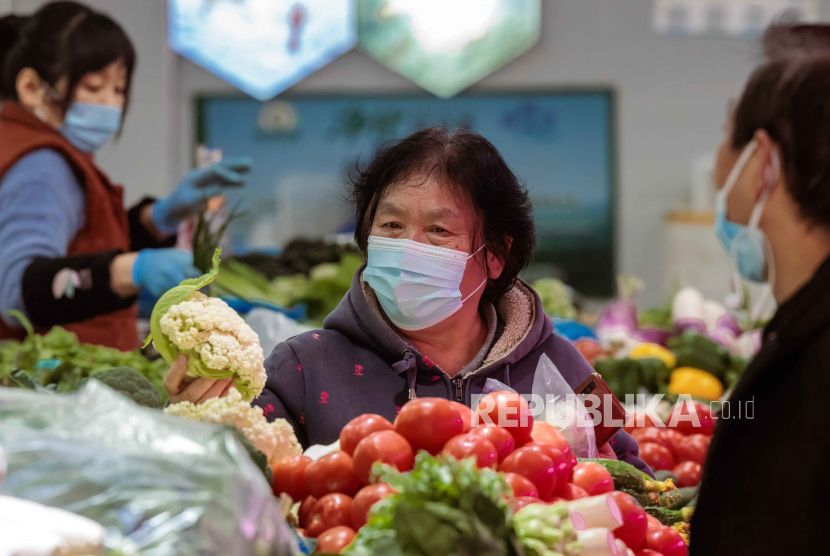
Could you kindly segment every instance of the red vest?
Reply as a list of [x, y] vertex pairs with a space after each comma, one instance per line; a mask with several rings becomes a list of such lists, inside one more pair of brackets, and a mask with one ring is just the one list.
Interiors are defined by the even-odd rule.
[[[96, 167], [90, 155], [81, 152], [68, 142], [61, 134], [14, 101], [4, 101], [0, 110], [0, 177], [25, 155], [40, 149], [51, 149], [61, 154], [71, 166], [85, 191], [85, 222], [67, 248], [68, 256], [120, 249], [126, 252], [130, 250], [128, 217], [123, 205], [123, 187], [112, 185], [104, 173]], [[76, 334], [81, 342], [113, 347], [126, 352], [140, 346], [136, 327], [137, 307], [133, 307], [63, 326]], [[12, 338], [21, 340], [25, 334], [21, 329], [9, 327], [0, 318], [0, 339]]]

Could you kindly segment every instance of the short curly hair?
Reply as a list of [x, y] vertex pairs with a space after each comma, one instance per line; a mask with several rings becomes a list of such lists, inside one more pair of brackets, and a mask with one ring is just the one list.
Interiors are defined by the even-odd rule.
[[451, 131], [441, 126], [434, 126], [417, 132], [403, 139], [385, 143], [367, 166], [357, 165], [355, 171], [349, 174], [350, 196], [356, 212], [357, 222], [355, 240], [365, 257], [370, 231], [378, 204], [390, 186], [416, 177], [431, 177], [450, 188], [461, 198], [472, 205], [477, 220], [472, 234], [483, 242], [486, 249], [504, 263], [503, 271], [497, 279], [489, 279], [482, 298], [482, 302], [496, 302], [513, 287], [519, 274], [529, 263], [535, 244], [535, 230], [531, 203], [526, 187], [511, 170], [493, 144], [479, 134], [464, 128]]

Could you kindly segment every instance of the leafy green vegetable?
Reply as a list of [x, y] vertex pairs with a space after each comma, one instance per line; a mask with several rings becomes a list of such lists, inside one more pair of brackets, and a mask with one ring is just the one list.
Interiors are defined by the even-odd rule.
[[[164, 405], [160, 393], [145, 377], [130, 367], [123, 366], [97, 373], [91, 377], [102, 382], [111, 388], [128, 397], [138, 404], [155, 409], [161, 409]], [[79, 386], [83, 385], [89, 378], [82, 380]]]
[[675, 352], [677, 359], [677, 367], [691, 367], [703, 370], [712, 374], [722, 381], [727, 389], [734, 387], [747, 365], [747, 360], [730, 352], [726, 347], [695, 331], [686, 331], [682, 335], [668, 339], [668, 348]]
[[636, 359], [628, 358], [619, 359], [609, 358], [595, 361], [594, 368], [603, 378], [616, 397], [623, 401], [626, 394], [636, 394], [641, 385], [651, 392], [665, 392], [671, 371], [662, 360], [654, 358], [640, 358]]
[[[160, 322], [163, 315], [172, 307], [183, 301], [191, 294], [210, 284], [218, 274], [220, 261], [221, 249], [216, 249], [213, 256], [211, 271], [201, 277], [185, 280], [178, 286], [165, 293], [156, 304], [152, 312], [150, 322], [151, 332], [144, 344], [146, 346], [152, 341], [157, 351], [168, 364], [172, 364], [179, 355], [179, 351], [161, 331]], [[199, 357], [188, 357], [188, 374], [192, 376], [199, 376], [214, 379], [226, 378], [234, 374], [229, 370], [216, 370], [208, 368]]]
[[578, 315], [572, 301], [572, 295], [570, 289], [560, 280], [552, 278], [543, 278], [533, 282], [531, 286], [539, 295], [544, 312], [549, 316], [564, 319], [575, 319]]
[[[22, 342], [7, 341], [0, 343], [0, 385], [32, 388], [41, 387], [61, 393], [74, 391], [78, 388], [82, 380], [97, 373], [124, 366], [133, 368], [148, 380], [166, 402], [167, 396], [162, 384], [169, 365], [162, 360], [150, 361], [138, 350], [126, 352], [111, 348], [89, 344], [81, 344], [76, 335], [60, 327], [54, 327], [45, 334], [37, 334], [25, 316], [15, 311], [13, 315], [19, 320], [28, 333]], [[21, 372], [12, 374], [16, 368]]]
[[209, 273], [212, 267], [212, 258], [221, 243], [229, 224], [243, 216], [234, 208], [220, 224], [216, 221], [221, 218], [222, 211], [208, 212], [209, 199], [204, 199], [193, 231], [192, 246], [194, 266], [203, 273]]
[[401, 556], [442, 554], [451, 555], [464, 555], [473, 554], [507, 556], [524, 554], [523, 549], [512, 527], [512, 517], [503, 496], [509, 490], [502, 477], [493, 470], [476, 468], [474, 458], [459, 462], [451, 458], [438, 459], [422, 452], [417, 455], [414, 469], [404, 475], [387, 466], [376, 467], [382, 481], [389, 483], [398, 493], [381, 501], [372, 508], [367, 526], [361, 529], [353, 544], [345, 552], [354, 555], [392, 554]]

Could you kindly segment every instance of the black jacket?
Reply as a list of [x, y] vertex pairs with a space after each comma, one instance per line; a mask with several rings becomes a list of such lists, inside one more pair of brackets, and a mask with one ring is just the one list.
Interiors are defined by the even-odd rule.
[[705, 466], [699, 500], [691, 527], [691, 556], [745, 555], [785, 555], [830, 554], [830, 401], [830, 262], [829, 258], [819, 269], [812, 280], [781, 306], [765, 330], [762, 348], [745, 372], [716, 427]]

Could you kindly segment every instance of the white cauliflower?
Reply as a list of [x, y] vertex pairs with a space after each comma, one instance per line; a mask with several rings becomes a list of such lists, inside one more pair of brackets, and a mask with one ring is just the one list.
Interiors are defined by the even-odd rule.
[[189, 375], [216, 378], [233, 377], [244, 400], [251, 401], [261, 393], [265, 383], [264, 355], [257, 335], [243, 319], [221, 299], [207, 296], [195, 290], [182, 301], [169, 308], [159, 319], [160, 330], [179, 352], [189, 356], [190, 360]]
[[302, 449], [290, 424], [284, 419], [277, 419], [270, 423], [265, 418], [262, 408], [249, 405], [236, 388], [231, 388], [225, 398], [212, 398], [201, 404], [195, 404], [186, 401], [173, 404], [164, 409], [164, 413], [207, 423], [230, 425], [237, 427], [253, 445], [267, 457], [269, 466], [284, 457], [302, 453]]

